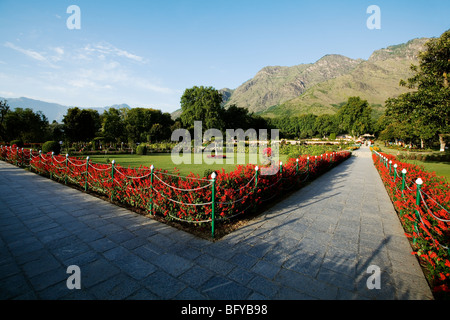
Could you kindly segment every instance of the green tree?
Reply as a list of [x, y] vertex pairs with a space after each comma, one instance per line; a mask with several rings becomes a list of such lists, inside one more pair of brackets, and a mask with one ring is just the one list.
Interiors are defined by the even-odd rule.
[[241, 108], [234, 104], [233, 104], [223, 111], [222, 120], [223, 118], [225, 129], [241, 129], [246, 130], [252, 127], [252, 116], [246, 108]]
[[163, 113], [159, 110], [148, 108], [132, 108], [127, 111], [124, 122], [126, 134], [130, 142], [146, 142], [168, 140], [171, 134], [170, 128], [174, 123], [169, 113]]
[[194, 86], [195, 87], [186, 89], [181, 98], [181, 106], [182, 112], [180, 117], [184, 127], [189, 130], [194, 128], [194, 121], [202, 121], [202, 126], [203, 130], [214, 128], [221, 130], [226, 129], [223, 119], [224, 110], [222, 106], [222, 94], [217, 90], [212, 87]]
[[324, 114], [317, 117], [316, 120], [315, 126], [317, 131], [320, 135], [321, 137], [328, 136], [332, 133], [339, 133], [338, 130], [339, 132], [336, 116], [334, 115], [328, 114]]
[[412, 139], [416, 138], [420, 139], [423, 148], [424, 141], [431, 139], [439, 140], [440, 144], [440, 150], [445, 152], [446, 139], [450, 134], [450, 127], [449, 123], [450, 115], [450, 90], [448, 77], [450, 72], [450, 30], [446, 30], [439, 38], [432, 39], [426, 43], [425, 50], [419, 53], [419, 66], [412, 65], [411, 69], [415, 74], [406, 81], [401, 80], [400, 85], [415, 90], [387, 100], [386, 115], [392, 118], [392, 122], [397, 124], [404, 123], [408, 125], [410, 130], [409, 138]]
[[64, 125], [59, 123], [55, 120], [50, 124], [49, 125], [49, 139], [56, 141], [62, 141], [64, 138]]
[[337, 115], [339, 126], [340, 131], [349, 133], [353, 136], [358, 136], [362, 134], [371, 132], [373, 128], [372, 118], [371, 117], [372, 109], [368, 104], [367, 100], [363, 100], [359, 97], [349, 97], [347, 103], [342, 106], [339, 110]]
[[120, 142], [125, 140], [125, 129], [124, 114], [121, 110], [113, 108], [108, 108], [110, 109], [105, 110], [101, 117], [101, 122], [102, 124], [101, 128], [101, 132], [104, 138], [105, 142]]
[[84, 142], [92, 140], [95, 137], [101, 126], [100, 117], [98, 111], [90, 109], [81, 109], [77, 107], [69, 109], [63, 119], [64, 129], [65, 135], [68, 140], [72, 142], [79, 141], [84, 141]]
[[13, 111], [8, 111], [4, 117], [4, 135], [6, 140], [20, 139], [24, 142], [44, 142], [49, 134], [49, 127], [48, 120], [44, 114], [40, 111], [36, 112], [29, 108], [17, 108]]
[[9, 105], [7, 104], [7, 100], [2, 100], [4, 101], [0, 101], [0, 140], [6, 140], [4, 124], [4, 120], [6, 116], [10, 109]]
[[299, 130], [296, 136], [299, 136], [301, 139], [306, 138], [310, 138], [314, 137], [317, 133], [316, 127], [316, 123], [317, 115], [311, 114], [305, 114], [298, 117], [298, 130]]

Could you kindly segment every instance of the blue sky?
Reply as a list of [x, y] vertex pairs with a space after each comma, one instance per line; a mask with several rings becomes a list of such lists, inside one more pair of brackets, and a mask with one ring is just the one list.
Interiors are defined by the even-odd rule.
[[[262, 68], [269, 65], [291, 66], [316, 61], [326, 54], [340, 54], [353, 58], [368, 59], [372, 51], [420, 37], [438, 37], [450, 27], [450, 1], [439, 0], [417, 1], [343, 0], [339, 1], [265, 0], [216, 1], [212, 0], [120, 1], [100, 1], [60, 0], [48, 1], [0, 0], [0, 96], [10, 98], [22, 96], [71, 106], [96, 107], [125, 103], [133, 107], [151, 107], [171, 112], [177, 109], [183, 91], [195, 85], [235, 88], [252, 77]], [[381, 29], [368, 30], [366, 22], [370, 15], [366, 11], [370, 5], [377, 5], [381, 11]], [[70, 30], [65, 22], [72, 15], [66, 11], [71, 4], [80, 7], [81, 30]]]

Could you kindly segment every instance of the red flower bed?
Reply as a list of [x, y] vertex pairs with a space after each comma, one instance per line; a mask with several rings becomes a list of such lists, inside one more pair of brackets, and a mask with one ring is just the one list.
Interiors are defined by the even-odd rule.
[[[406, 235], [412, 242], [413, 252], [418, 258], [422, 265], [426, 267], [426, 274], [435, 292], [444, 291], [449, 292], [450, 278], [450, 227], [450, 186], [444, 179], [437, 177], [434, 172], [427, 172], [423, 167], [398, 161], [395, 156], [374, 152], [372, 156], [375, 165], [384, 183], [402, 222]], [[416, 180], [420, 178], [423, 182], [418, 193]], [[402, 169], [406, 169], [404, 188], [403, 186]], [[397, 169], [393, 168], [396, 163]], [[383, 156], [388, 160], [383, 160]]]
[[[22, 152], [4, 146], [1, 150], [1, 159], [26, 167], [38, 173], [48, 175], [52, 178], [67, 184], [71, 184], [106, 195], [113, 201], [146, 210], [162, 215], [169, 220], [179, 220], [191, 222], [211, 222], [212, 216], [213, 200], [215, 221], [225, 220], [256, 209], [260, 205], [275, 198], [284, 191], [299, 188], [302, 184], [324, 172], [348, 158], [352, 154], [347, 151], [338, 152], [307, 159], [307, 156], [302, 156], [297, 159], [291, 159], [286, 163], [274, 168], [276, 172], [271, 175], [263, 175], [251, 164], [237, 166], [235, 170], [231, 172], [219, 171], [214, 181], [209, 177], [201, 177], [192, 173], [185, 177], [158, 169], [152, 169], [148, 167], [126, 168], [116, 164], [101, 164], [93, 163], [86, 159], [57, 155], [36, 153], [29, 150]], [[214, 198], [211, 196], [214, 182]]]

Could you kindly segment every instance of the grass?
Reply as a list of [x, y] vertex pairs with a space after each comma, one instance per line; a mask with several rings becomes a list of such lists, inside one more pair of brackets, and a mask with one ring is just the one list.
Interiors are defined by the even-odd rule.
[[[194, 161], [193, 154], [191, 157], [191, 163], [189, 164], [184, 163], [177, 165], [173, 162], [170, 153], [154, 153], [147, 155], [138, 155], [134, 154], [126, 155], [122, 154], [118, 155], [96, 155], [90, 156], [90, 161], [97, 163], [109, 163], [114, 159], [116, 163], [124, 167], [135, 167], [144, 166], [149, 167], [153, 165], [158, 169], [166, 170], [170, 173], [174, 173], [177, 168], [179, 174], [185, 176], [192, 172], [192, 173], [197, 174], [203, 177], [204, 174], [207, 169], [214, 170], [224, 169], [227, 172], [233, 171], [236, 168], [238, 159], [235, 153], [234, 164], [226, 164], [227, 159], [220, 159], [221, 163], [207, 164], [203, 159], [201, 164], [195, 164]], [[287, 159], [287, 155], [279, 155], [280, 161], [285, 162]], [[246, 153], [245, 163], [249, 163], [249, 157]], [[213, 161], [213, 159], [206, 159], [209, 161]], [[261, 164], [258, 160], [256, 164]]]
[[435, 172], [437, 176], [440, 176], [446, 179], [447, 182], [450, 183], [450, 163], [448, 162], [427, 162], [416, 160], [401, 160], [404, 162], [414, 164], [419, 166], [423, 166], [425, 170], [431, 172]]
[[[450, 163], [448, 162], [421, 161], [419, 160], [411, 160], [401, 159], [402, 162], [414, 164], [414, 165], [423, 166], [425, 170], [431, 172], [435, 172], [437, 176], [444, 177], [446, 181], [450, 183]], [[376, 146], [380, 147], [381, 151], [395, 156], [399, 154], [406, 154], [408, 151], [399, 151], [399, 150], [386, 147], [380, 144], [376, 144]], [[430, 154], [434, 153], [439, 154], [441, 153], [438, 151], [427, 151], [422, 154]], [[416, 154], [420, 154], [420, 152], [415, 152]]]

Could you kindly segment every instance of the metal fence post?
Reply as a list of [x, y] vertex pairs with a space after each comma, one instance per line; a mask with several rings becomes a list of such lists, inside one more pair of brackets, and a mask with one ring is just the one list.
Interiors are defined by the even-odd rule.
[[68, 154], [66, 154], [65, 163], [66, 168], [65, 177], [65, 184], [67, 184], [68, 168]]
[[309, 155], [307, 158], [307, 171], [309, 175]]
[[112, 185], [111, 188], [112, 188], [111, 193], [111, 201], [113, 201], [114, 191], [114, 172], [115, 160], [112, 160], [111, 169], [111, 181]]
[[402, 196], [405, 188], [405, 183], [407, 170], [405, 169], [403, 169], [402, 172], [402, 189], [401, 187], [402, 194]]
[[397, 175], [397, 169], [398, 165], [396, 164], [394, 164], [394, 183], [396, 181]]
[[255, 190], [256, 190], [258, 182], [258, 174], [259, 168], [257, 165], [255, 168], [255, 187], [254, 185]]
[[153, 179], [154, 169], [154, 165], [151, 165], [151, 170], [150, 183], [151, 181], [150, 190], [150, 203], [149, 208], [150, 214], [153, 214]]
[[29, 157], [30, 170], [32, 173], [32, 149], [30, 149], [30, 159]]
[[212, 180], [212, 191], [211, 200], [212, 204], [211, 221], [211, 226], [212, 238], [214, 238], [215, 232], [215, 182], [216, 174], [214, 171], [211, 175]]
[[[417, 190], [416, 193], [416, 205], [419, 206], [420, 204], [420, 190], [423, 183], [422, 179], [420, 178], [419, 177], [416, 181]], [[417, 235], [419, 234], [417, 221], [420, 217], [420, 215], [418, 209], [416, 209], [416, 219], [414, 225], [415, 230]], [[413, 237], [413, 244], [415, 245], [417, 240], [416, 237]]]
[[85, 180], [85, 191], [87, 191], [88, 183], [88, 177], [89, 161], [89, 156], [87, 156], [86, 161], [86, 165]]
[[54, 153], [52, 150], [51, 157], [50, 174], [50, 179], [52, 179], [53, 167], [53, 159]]

